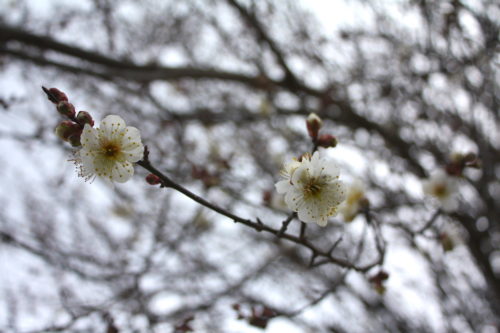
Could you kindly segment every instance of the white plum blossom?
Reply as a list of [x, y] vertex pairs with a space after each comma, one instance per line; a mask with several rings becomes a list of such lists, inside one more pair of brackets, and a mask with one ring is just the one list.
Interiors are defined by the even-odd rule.
[[130, 179], [134, 173], [133, 163], [137, 162], [142, 159], [144, 151], [144, 147], [141, 141], [140, 133], [138, 129], [130, 126], [126, 126], [125, 122], [121, 117], [114, 115], [107, 115], [101, 122], [99, 128], [93, 128], [87, 123], [84, 128], [81, 137], [82, 148], [76, 154], [76, 162], [80, 169], [80, 176], [90, 179], [96, 176], [100, 177], [106, 180], [122, 183]]
[[463, 231], [458, 227], [460, 226], [447, 222], [442, 228], [439, 236], [439, 240], [445, 252], [451, 251], [455, 248], [466, 243], [466, 237]]
[[300, 220], [307, 223], [316, 223], [321, 226], [326, 226], [329, 217], [336, 214], [338, 206], [345, 198], [345, 188], [343, 183], [339, 179], [339, 169], [336, 163], [326, 158], [320, 156], [319, 152], [315, 152], [312, 156], [309, 154], [304, 155], [300, 162], [296, 160], [286, 164], [282, 171], [282, 175], [285, 179], [278, 182], [275, 185], [277, 192], [285, 195], [285, 202], [289, 208], [297, 213]]
[[446, 173], [441, 170], [434, 174], [427, 180], [423, 181], [423, 189], [424, 193], [433, 197], [438, 201], [442, 209], [447, 212], [453, 212], [457, 207], [457, 201], [456, 194], [458, 189], [458, 185], [456, 177], [450, 176]]
[[365, 191], [365, 187], [363, 183], [358, 179], [354, 180], [349, 187], [348, 185], [346, 199], [339, 208], [340, 213], [343, 215], [345, 222], [351, 222], [356, 216], [363, 207], [366, 202]]

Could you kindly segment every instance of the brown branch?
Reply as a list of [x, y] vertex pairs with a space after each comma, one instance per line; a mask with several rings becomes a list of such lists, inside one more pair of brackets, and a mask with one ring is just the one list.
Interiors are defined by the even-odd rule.
[[[261, 90], [267, 90], [272, 86], [291, 91], [300, 91], [320, 99], [330, 98], [328, 91], [314, 89], [297, 82], [292, 85], [287, 81], [276, 81], [261, 75], [254, 76], [214, 69], [203, 69], [191, 67], [170, 67], [154, 65], [138, 65], [125, 59], [118, 60], [90, 51], [58, 42], [49, 37], [41, 36], [15, 28], [0, 24], [0, 41], [4, 41], [4, 46], [0, 47], [0, 54], [6, 54], [44, 66], [55, 67], [73, 73], [91, 75], [105, 80], [124, 79], [139, 83], [147, 83], [160, 80], [191, 79], [200, 79], [221, 80], [240, 83]], [[413, 145], [405, 141], [392, 131], [358, 114], [354, 109], [349, 101], [345, 99], [332, 99], [330, 103], [340, 108], [343, 112], [337, 113], [331, 113], [326, 108], [324, 115], [338, 122], [353, 128], [358, 128], [362, 127], [368, 130], [379, 134], [384, 140], [389, 148], [393, 149], [403, 160], [407, 161], [409, 168], [418, 176], [423, 177], [426, 173], [416, 158], [410, 152]], [[53, 51], [77, 58], [89, 64], [85, 66], [76, 66], [48, 59], [36, 52], [31, 55], [27, 50], [30, 46], [43, 51]], [[11, 40], [19, 42], [27, 46], [21, 49], [14, 49], [8, 45]], [[227, 0], [239, 6], [234, 0]]]
[[300, 87], [298, 80], [291, 70], [287, 63], [283, 54], [277, 45], [267, 33], [257, 18], [254, 14], [248, 11], [240, 4], [235, 0], [226, 0], [228, 4], [235, 8], [248, 24], [256, 33], [258, 39], [264, 41], [268, 46], [272, 52], [275, 56], [279, 64], [285, 73], [285, 77], [283, 78], [283, 82], [289, 86], [292, 91]]
[[[251, 76], [243, 74], [212, 69], [203, 69], [191, 67], [172, 67], [153, 65], [139, 65], [125, 59], [118, 60], [102, 55], [97, 52], [87, 50], [59, 42], [49, 37], [36, 35], [16, 28], [0, 25], [0, 40], [4, 44], [0, 49], [0, 53], [9, 54], [39, 64], [52, 66], [61, 68], [66, 71], [82, 73], [109, 79], [114, 78], [120, 78], [143, 83], [159, 80], [169, 80], [186, 78], [199, 79], [215, 79], [239, 82], [257, 88], [262, 88], [263, 76]], [[46, 59], [43, 55], [38, 52], [28, 53], [29, 47], [35, 48], [39, 51], [53, 51], [82, 60], [93, 66], [91, 70]], [[22, 49], [16, 49], [8, 45], [10, 41], [16, 41], [24, 44]]]

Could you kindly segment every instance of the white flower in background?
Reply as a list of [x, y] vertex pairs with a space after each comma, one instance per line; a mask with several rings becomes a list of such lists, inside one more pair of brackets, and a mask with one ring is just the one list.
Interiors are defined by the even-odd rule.
[[443, 226], [439, 236], [439, 240], [444, 251], [447, 252], [451, 251], [458, 246], [465, 243], [465, 236], [463, 232], [459, 227], [459, 226], [451, 223], [447, 223]]
[[346, 222], [351, 222], [367, 202], [365, 195], [365, 186], [358, 178], [348, 187], [347, 192], [346, 199], [339, 208], [340, 213], [342, 214]]
[[97, 176], [107, 180], [123, 183], [130, 179], [134, 173], [133, 163], [137, 162], [143, 158], [144, 147], [141, 141], [140, 133], [138, 129], [134, 127], [127, 126], [121, 117], [114, 115], [109, 115], [102, 120], [99, 128], [93, 128], [86, 123], [81, 136], [82, 149], [76, 153], [76, 161], [80, 168], [80, 176], [88, 179]]
[[458, 188], [457, 178], [448, 175], [444, 171], [440, 170], [434, 174], [427, 180], [423, 181], [423, 189], [424, 193], [429, 195], [435, 198], [439, 203], [442, 209], [447, 212], [451, 212], [457, 208], [457, 200], [456, 195]]
[[345, 188], [343, 184], [339, 179], [339, 168], [334, 162], [326, 158], [320, 156], [319, 152], [315, 152], [312, 156], [308, 154], [302, 157], [301, 161], [295, 161], [285, 164], [282, 175], [285, 179], [278, 182], [275, 184], [278, 193], [285, 194], [285, 202], [290, 209], [298, 213], [298, 218], [302, 221], [308, 223], [316, 223], [321, 226], [326, 226], [329, 217], [336, 214], [338, 206], [345, 198]]

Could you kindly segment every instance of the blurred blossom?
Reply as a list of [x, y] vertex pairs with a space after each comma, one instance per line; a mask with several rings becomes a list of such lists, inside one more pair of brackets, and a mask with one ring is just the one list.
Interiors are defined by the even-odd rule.
[[456, 192], [458, 191], [458, 187], [457, 178], [450, 176], [443, 171], [439, 170], [428, 179], [423, 181], [423, 189], [424, 193], [431, 196], [435, 198], [443, 210], [447, 212], [453, 212], [457, 207], [458, 201], [457, 203]]
[[356, 216], [368, 203], [368, 202], [365, 196], [365, 187], [363, 183], [358, 179], [357, 179], [348, 187], [347, 192], [346, 199], [339, 208], [340, 212], [343, 216], [346, 222], [351, 222]]
[[463, 234], [456, 224], [446, 223], [442, 229], [439, 235], [439, 240], [445, 252], [451, 251], [459, 245], [465, 243], [465, 239]]

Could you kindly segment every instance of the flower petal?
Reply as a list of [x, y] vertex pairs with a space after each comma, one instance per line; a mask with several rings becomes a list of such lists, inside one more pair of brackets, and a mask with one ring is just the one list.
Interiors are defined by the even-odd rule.
[[134, 173], [134, 169], [132, 163], [126, 161], [122, 163], [117, 163], [113, 166], [111, 175], [110, 180], [122, 183], [127, 181], [132, 177]]
[[142, 159], [144, 151], [144, 147], [141, 141], [140, 131], [137, 128], [129, 126], [121, 132], [122, 139], [121, 140], [121, 147], [126, 159], [131, 162], [136, 162]]
[[296, 212], [298, 212], [303, 205], [304, 205], [304, 201], [303, 194], [300, 190], [295, 187], [291, 187], [285, 196], [285, 202], [290, 209]]
[[281, 194], [283, 194], [287, 192], [290, 188], [293, 185], [291, 185], [289, 180], [281, 180], [275, 184], [276, 191]]
[[98, 133], [96, 129], [92, 128], [89, 124], [85, 124], [84, 128], [81, 135], [81, 139], [82, 147], [89, 150], [96, 149], [100, 148], [99, 147]]
[[99, 139], [103, 140], [107, 140], [111, 141], [116, 139], [116, 138], [126, 127], [125, 121], [120, 117], [116, 115], [108, 115], [101, 121], [99, 129], [99, 135], [100, 133]]

